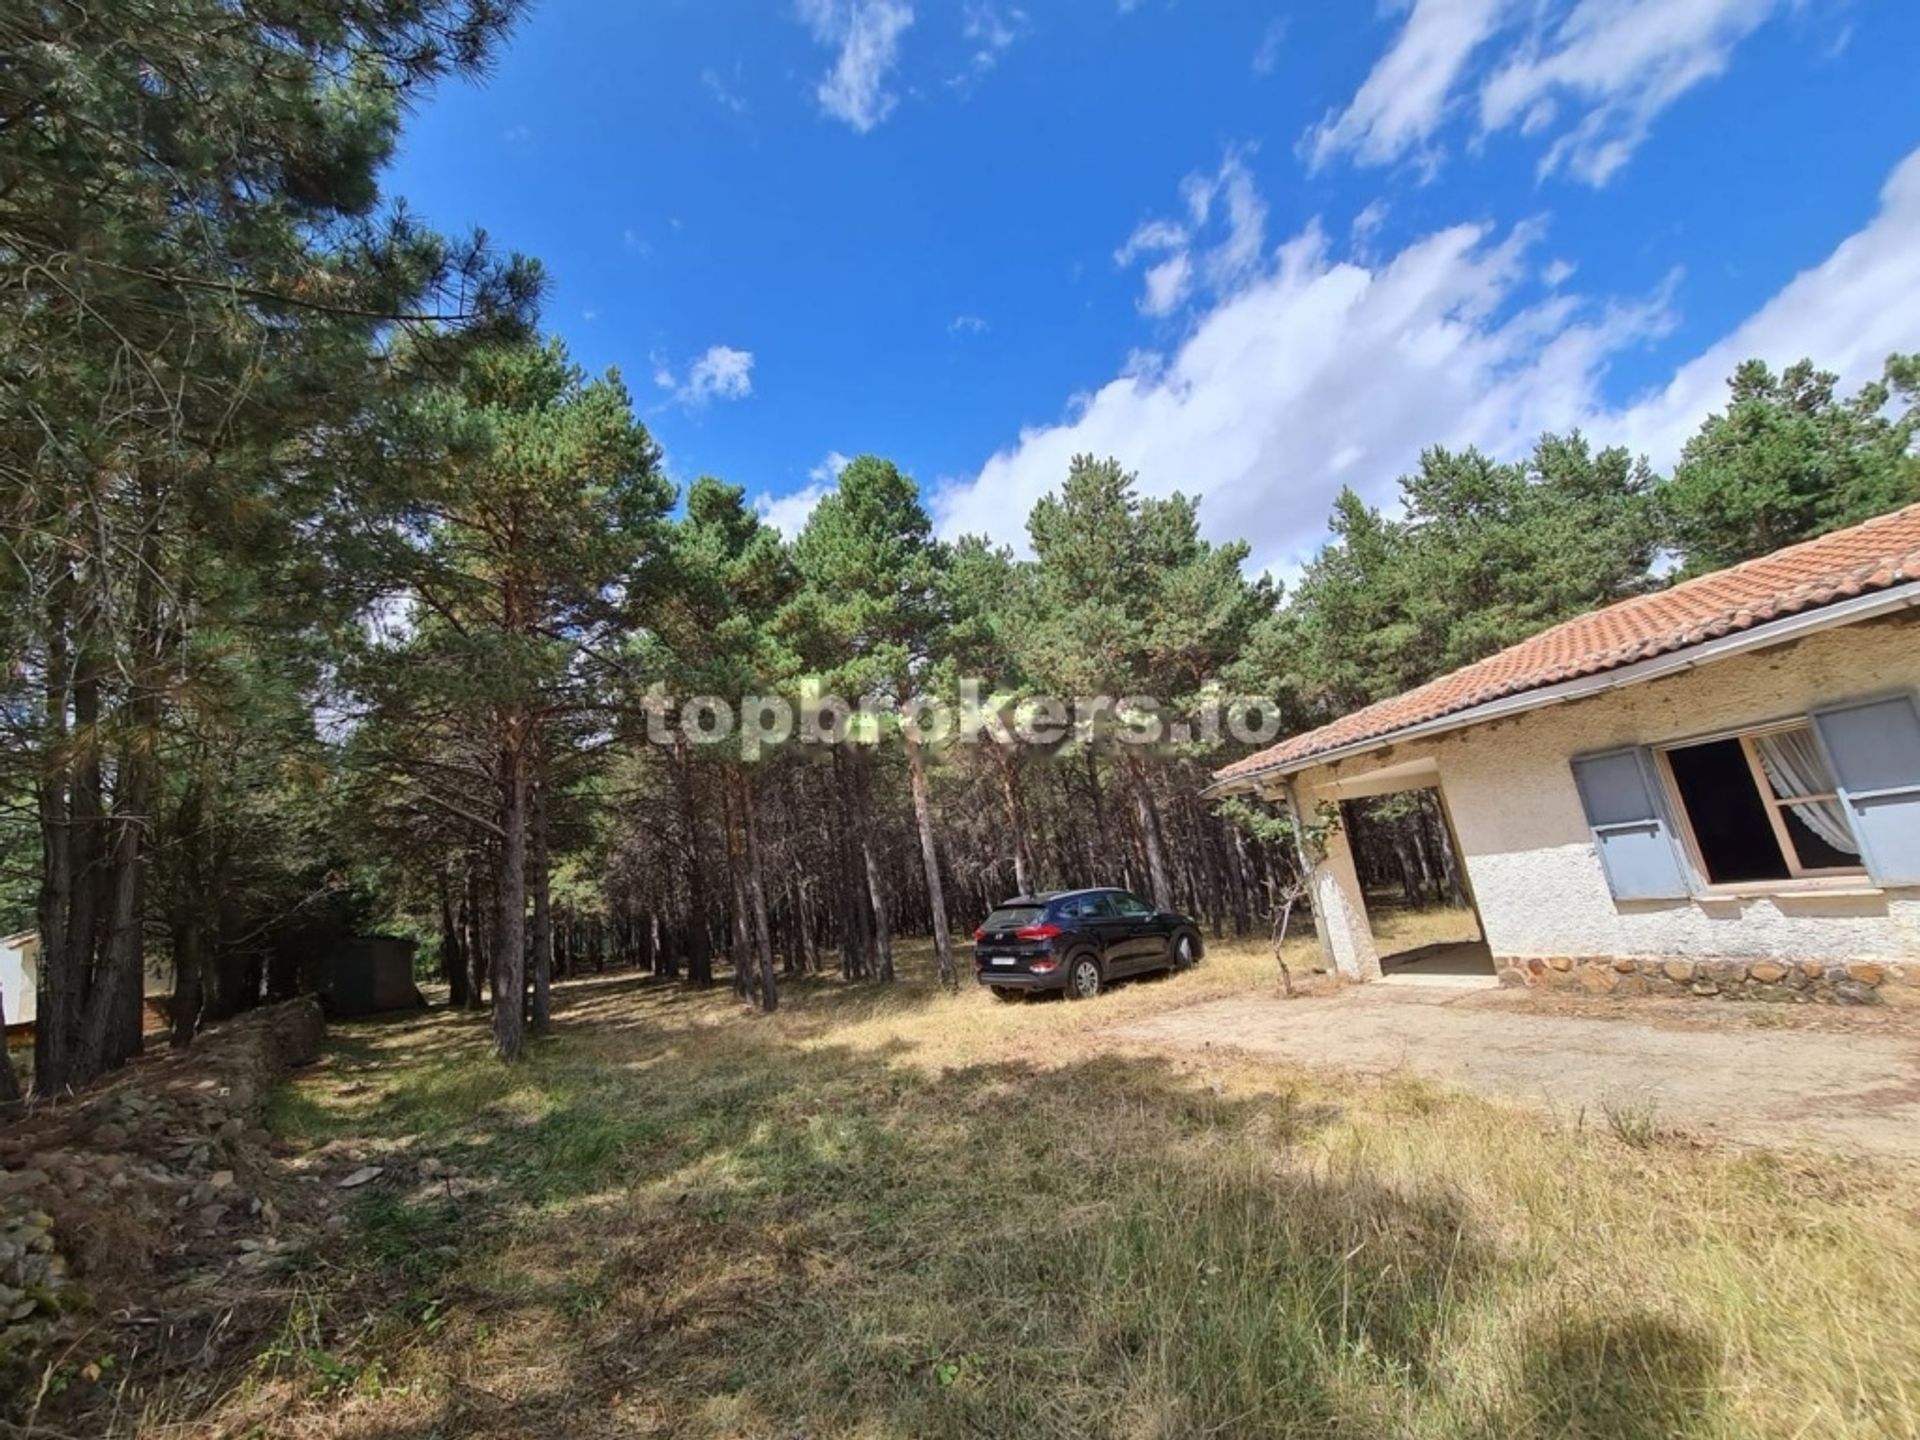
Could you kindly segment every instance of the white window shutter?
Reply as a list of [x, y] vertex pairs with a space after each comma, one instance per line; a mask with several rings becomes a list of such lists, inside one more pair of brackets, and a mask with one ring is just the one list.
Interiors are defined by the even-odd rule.
[[1661, 799], [1650, 756], [1644, 749], [1630, 748], [1573, 759], [1572, 767], [1594, 843], [1612, 892], [1620, 900], [1687, 898], [1692, 892]]
[[1813, 720], [1837, 784], [1842, 807], [1860, 845], [1863, 862], [1875, 883], [1895, 886], [1920, 885], [1920, 713], [1909, 696], [1903, 695], [1816, 711]]

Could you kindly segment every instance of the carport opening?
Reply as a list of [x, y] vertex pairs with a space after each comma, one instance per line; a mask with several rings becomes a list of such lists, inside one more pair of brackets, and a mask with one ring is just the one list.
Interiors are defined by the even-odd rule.
[[1384, 978], [1492, 977], [1495, 971], [1439, 788], [1430, 786], [1341, 801], [1342, 822], [1349, 840]]

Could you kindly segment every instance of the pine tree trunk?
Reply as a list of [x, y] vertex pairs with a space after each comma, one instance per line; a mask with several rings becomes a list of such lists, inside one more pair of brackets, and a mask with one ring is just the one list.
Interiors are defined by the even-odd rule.
[[492, 1024], [495, 1054], [502, 1060], [516, 1061], [522, 1053], [524, 1039], [527, 805], [528, 779], [519, 730], [522, 718], [514, 715], [506, 721], [507, 741], [500, 750], [500, 851], [497, 863], [497, 915], [494, 939]]
[[712, 984], [712, 960], [708, 937], [708, 900], [699, 841], [698, 811], [695, 796], [691, 755], [684, 734], [676, 737], [679, 788], [683, 823], [686, 832], [687, 870], [690, 915], [687, 930], [686, 980], [689, 985], [705, 989]]
[[37, 915], [41, 946], [36, 1001], [37, 1019], [34, 1052], [36, 1088], [41, 1095], [54, 1095], [65, 1087], [77, 997], [76, 978], [87, 973], [76, 966], [79, 943], [70, 930], [75, 897], [74, 836], [70, 806], [73, 766], [67, 758], [69, 685], [67, 632], [71, 574], [63, 569], [50, 592], [46, 622], [46, 675], [40, 740], [43, 770], [36, 794], [42, 849]]
[[746, 869], [737, 794], [731, 776], [725, 776], [722, 788], [723, 815], [727, 852], [727, 868], [731, 902], [728, 913], [730, 938], [731, 979], [733, 991], [740, 999], [753, 999], [757, 970], [752, 957], [753, 942], [745, 873]]
[[171, 1003], [171, 1045], [183, 1049], [190, 1045], [198, 1023], [203, 1000], [203, 949], [202, 922], [197, 906], [198, 896], [190, 893], [186, 904], [173, 923], [173, 952], [175, 972], [175, 988]]
[[1155, 906], [1162, 910], [1174, 909], [1174, 899], [1166, 861], [1164, 840], [1158, 811], [1152, 795], [1145, 764], [1137, 755], [1128, 755], [1128, 764], [1132, 790], [1145, 849], [1149, 880]]
[[939, 863], [924, 756], [919, 739], [909, 733], [906, 740], [910, 788], [925, 873], [929, 909], [941, 983], [948, 989], [957, 989], [957, 978]]
[[532, 803], [533, 845], [533, 897], [532, 996], [531, 1027], [537, 1035], [549, 1029], [551, 1013], [551, 984], [553, 969], [553, 937], [551, 907], [551, 886], [546, 783], [543, 778], [534, 786]]
[[772, 943], [769, 910], [760, 853], [757, 812], [751, 777], [745, 770], [735, 771], [738, 790], [746, 866], [746, 881], [753, 931], [753, 951], [759, 970], [758, 1002], [762, 1010], [770, 1013], [778, 1008], [777, 978]]
[[482, 907], [478, 862], [470, 856], [466, 885], [466, 900], [464, 909], [465, 931], [464, 949], [468, 967], [469, 980], [466, 1003], [469, 1009], [480, 1010], [485, 1004], [487, 978], [491, 975], [484, 912]]
[[999, 774], [1003, 801], [1013, 841], [1013, 857], [1016, 891], [1022, 895], [1033, 894], [1033, 876], [1034, 868], [1023, 805], [1014, 762], [996, 745], [994, 762]]
[[892, 943], [891, 914], [891, 895], [876, 851], [871, 811], [869, 758], [864, 749], [856, 752], [853, 759], [859, 815], [859, 843], [873, 920], [874, 977], [883, 982], [892, 982], [896, 977]]
[[468, 1002], [468, 980], [466, 961], [447, 875], [444, 869], [439, 873], [438, 881], [441, 933], [441, 973], [449, 989], [449, 1008], [464, 1008]]

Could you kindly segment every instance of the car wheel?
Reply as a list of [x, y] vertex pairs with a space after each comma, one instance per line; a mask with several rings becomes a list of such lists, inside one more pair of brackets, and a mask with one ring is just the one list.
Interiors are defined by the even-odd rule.
[[1173, 968], [1177, 971], [1184, 971], [1192, 968], [1198, 961], [1198, 950], [1191, 933], [1183, 932], [1175, 937], [1173, 953]]
[[1022, 992], [1010, 987], [989, 987], [995, 1000], [1004, 1003], [1012, 1003], [1017, 1002], [1023, 998]]
[[1070, 999], [1093, 999], [1100, 993], [1103, 979], [1098, 961], [1090, 955], [1082, 955], [1071, 962], [1067, 992]]

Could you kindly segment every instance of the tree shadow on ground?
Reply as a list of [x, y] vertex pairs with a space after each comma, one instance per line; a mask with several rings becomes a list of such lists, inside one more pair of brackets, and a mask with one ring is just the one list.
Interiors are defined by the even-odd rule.
[[1537, 1341], [1522, 1358], [1518, 1401], [1488, 1429], [1490, 1433], [1526, 1440], [1576, 1436], [1606, 1437], [1610, 1440], [1675, 1440], [1708, 1432], [1722, 1361], [1718, 1345], [1702, 1331], [1661, 1315], [1631, 1314], [1617, 1318], [1566, 1320]]
[[[794, 1030], [715, 1023], [725, 1005], [647, 976], [568, 986], [550, 1039], [511, 1069], [490, 1062], [484, 1021], [461, 1013], [336, 1033], [327, 1071], [296, 1083], [309, 1143], [333, 1124], [389, 1158], [311, 1284], [315, 1320], [297, 1343], [245, 1340], [223, 1362], [253, 1376], [218, 1411], [169, 1418], [241, 1429], [373, 1440], [498, 1435], [1082, 1436], [1483, 1434], [1669, 1436], [1691, 1433], [1716, 1370], [1710, 1341], [1628, 1315], [1563, 1326], [1529, 1348], [1497, 1397], [1498, 1424], [1485, 1429], [1451, 1399], [1454, 1333], [1502, 1288], [1506, 1269], [1495, 1235], [1451, 1188], [1389, 1182], [1362, 1161], [1312, 1148], [1340, 1110], [1280, 1092], [1228, 1096], [1153, 1056], [1105, 1055], [1062, 1065], [1000, 1060], [928, 1075], [881, 1048], [795, 1042]], [[418, 1180], [427, 1161], [483, 1183], [457, 1193]], [[822, 996], [820, 1027], [868, 1000]], [[920, 1004], [907, 986], [886, 1004]]]

